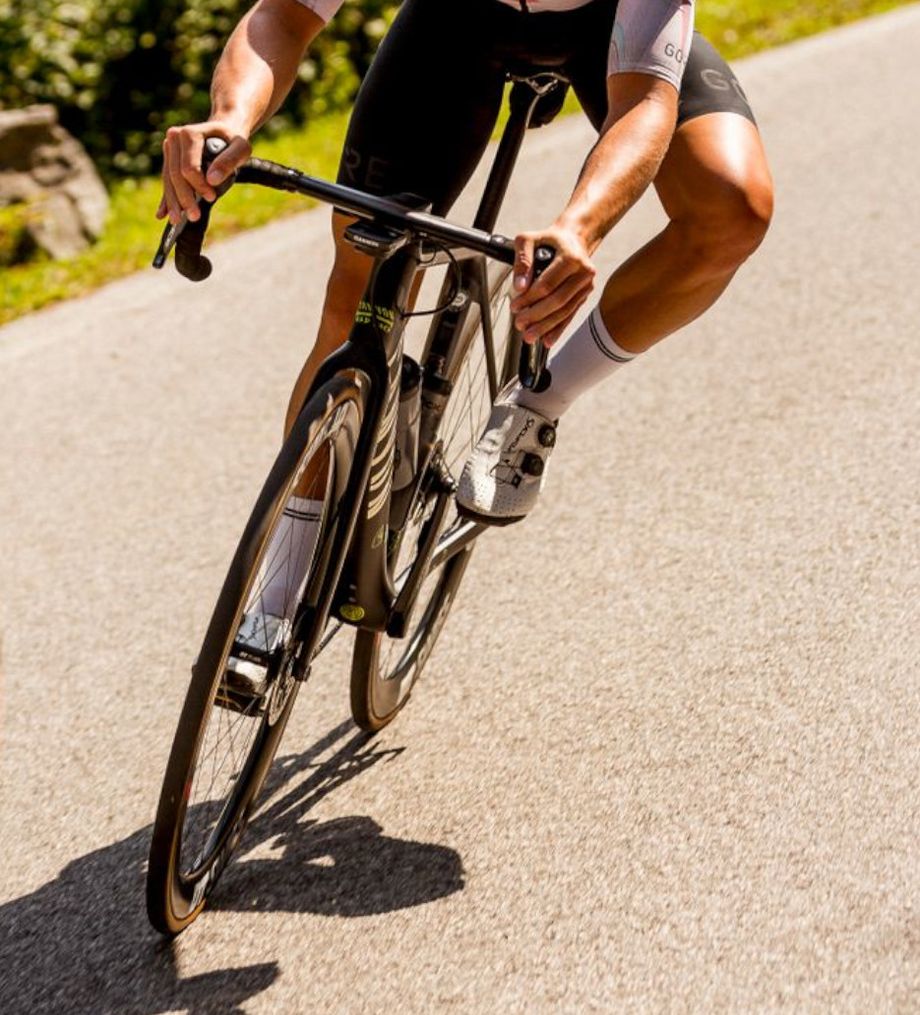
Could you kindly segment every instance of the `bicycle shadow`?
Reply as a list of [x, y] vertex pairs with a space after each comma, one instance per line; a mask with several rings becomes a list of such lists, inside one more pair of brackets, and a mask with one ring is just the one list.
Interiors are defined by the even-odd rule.
[[[405, 748], [374, 749], [370, 735], [357, 733], [327, 760], [317, 765], [314, 755], [328, 746], [352, 725], [346, 722], [303, 755], [286, 757], [274, 766], [263, 796], [271, 800], [282, 786], [308, 770], [311, 774], [275, 801], [259, 810], [241, 844], [238, 860], [225, 874], [217, 895], [210, 901], [210, 909], [222, 911], [306, 912], [347, 917], [375, 915], [426, 903], [461, 890], [464, 886], [460, 856], [448, 847], [391, 838], [382, 834], [383, 830], [371, 817], [350, 816], [321, 822], [307, 817], [319, 801], [375, 764], [398, 757]], [[259, 855], [259, 847], [269, 848], [271, 856]]]
[[[150, 928], [144, 910], [144, 870], [150, 834], [149, 825], [126, 838], [72, 861], [57, 877], [30, 894], [0, 906], [0, 1003], [6, 1013], [81, 1012], [145, 1015], [180, 1009], [196, 1015], [243, 1012], [244, 1002], [268, 989], [281, 973], [276, 960], [183, 977], [177, 967], [177, 944], [161, 940]], [[382, 761], [398, 757], [403, 748], [379, 749], [370, 738], [345, 721], [301, 754], [283, 756], [274, 767], [262, 798], [270, 801], [255, 818], [240, 847], [241, 861], [229, 865], [207, 911], [312, 913], [344, 917], [372, 915], [423, 904], [464, 888], [462, 861], [450, 847], [389, 838], [372, 818], [355, 816], [323, 821], [307, 816], [320, 800]]]

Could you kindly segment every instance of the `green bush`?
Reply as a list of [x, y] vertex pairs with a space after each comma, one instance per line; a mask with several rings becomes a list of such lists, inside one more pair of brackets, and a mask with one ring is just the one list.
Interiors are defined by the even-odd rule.
[[[58, 107], [62, 124], [80, 139], [105, 175], [142, 175], [157, 170], [163, 133], [168, 126], [205, 118], [209, 105], [208, 88], [215, 61], [232, 29], [251, 4], [249, 0], [0, 0], [0, 108], [14, 108], [45, 101]], [[273, 129], [303, 123], [309, 116], [348, 105], [374, 51], [398, 5], [398, 0], [349, 0], [316, 43], [300, 70], [299, 79]]]

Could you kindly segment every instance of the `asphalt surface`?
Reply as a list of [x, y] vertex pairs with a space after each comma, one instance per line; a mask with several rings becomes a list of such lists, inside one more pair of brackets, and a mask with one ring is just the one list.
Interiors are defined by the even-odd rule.
[[[441, 643], [410, 705], [386, 733], [368, 742], [347, 721], [347, 644], [336, 643], [303, 693], [281, 752], [272, 817], [257, 825], [207, 911], [173, 946], [161, 943], [145, 922], [141, 890], [150, 823], [190, 664], [236, 537], [275, 448], [285, 396], [314, 328], [330, 252], [324, 211], [289, 220], [217, 247], [215, 278], [197, 288], [172, 275], [143, 274], [0, 330], [4, 439], [0, 448], [3, 640], [0, 1009], [7, 1012], [810, 1010], [912, 1012], [920, 1008], [918, 428], [920, 206], [917, 201], [920, 9], [916, 7], [751, 60], [738, 69], [759, 114], [778, 184], [778, 217], [766, 244], [713, 313], [584, 399], [565, 420], [546, 498], [528, 523], [484, 537]], [[503, 224], [510, 231], [549, 221], [590, 143], [589, 129], [575, 118], [532, 135]], [[656, 228], [661, 214], [649, 199], [610, 238], [599, 260], [611, 268]]]

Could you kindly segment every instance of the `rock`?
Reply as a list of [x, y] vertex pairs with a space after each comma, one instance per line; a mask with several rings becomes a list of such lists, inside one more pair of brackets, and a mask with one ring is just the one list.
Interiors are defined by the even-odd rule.
[[32, 106], [24, 109], [0, 111], [0, 207], [26, 202], [36, 210], [28, 229], [35, 243], [55, 258], [73, 257], [101, 235], [108, 209], [108, 196], [91, 160], [80, 143], [58, 124], [56, 110], [51, 106]]

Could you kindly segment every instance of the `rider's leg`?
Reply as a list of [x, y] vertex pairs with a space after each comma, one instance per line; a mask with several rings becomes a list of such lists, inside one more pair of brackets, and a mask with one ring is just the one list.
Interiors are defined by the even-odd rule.
[[344, 230], [353, 219], [335, 212], [332, 218], [332, 229], [335, 246], [335, 259], [329, 279], [316, 342], [309, 353], [296, 381], [290, 399], [285, 420], [285, 436], [290, 431], [303, 404], [311, 383], [321, 363], [345, 340], [352, 326], [359, 302], [365, 290], [373, 263], [371, 258], [357, 251], [344, 240]]
[[[406, 0], [382, 43], [358, 93], [337, 177], [339, 183], [381, 195], [409, 192], [429, 198], [436, 214], [444, 214], [466, 184], [487, 144], [501, 104], [504, 73], [489, 51], [495, 33], [490, 28], [494, 4], [446, 22], [440, 5], [423, 0]], [[335, 256], [317, 338], [294, 386], [285, 418], [286, 435], [294, 424], [320, 364], [347, 338], [372, 268], [372, 260], [354, 250], [343, 240], [348, 217], [336, 215], [333, 221]], [[271, 600], [294, 601], [288, 587], [299, 587], [300, 577], [308, 563], [318, 528], [314, 518], [321, 512], [327, 461], [317, 454], [300, 479], [290, 509], [290, 527], [284, 529], [285, 546], [297, 545], [297, 564], [283, 574], [269, 571], [276, 547], [270, 546], [264, 576]]]
[[[251, 594], [254, 604], [248, 608], [236, 640], [251, 650], [271, 650], [286, 633], [281, 621], [290, 620], [297, 602], [299, 589], [312, 557], [322, 517], [328, 459], [322, 450], [311, 458], [284, 508], [283, 514], [263, 557]], [[335, 212], [332, 223], [335, 246], [335, 260], [328, 284], [318, 335], [295, 384], [286, 414], [284, 431], [285, 437], [293, 427], [319, 366], [347, 337], [373, 265], [372, 259], [353, 249], [344, 239], [344, 231], [351, 219]], [[238, 687], [252, 691], [259, 689], [266, 673], [265, 667], [232, 655], [228, 665], [228, 672]]]
[[665, 229], [617, 269], [609, 279], [591, 316], [561, 346], [550, 361], [551, 385], [544, 393], [520, 392], [514, 399], [550, 418], [558, 418], [578, 396], [637, 355], [700, 316], [720, 297], [741, 265], [758, 248], [769, 226], [773, 204], [772, 181], [760, 136], [752, 120], [733, 112], [718, 112], [694, 118], [679, 125], [655, 183], [669, 220]]
[[[733, 70], [704, 36], [694, 36], [681, 87], [677, 128], [655, 184], [669, 218], [668, 227], [612, 274], [591, 316], [557, 348], [550, 362], [552, 382], [544, 396], [521, 395], [525, 401], [555, 419], [579, 394], [669, 334], [689, 323], [717, 300], [737, 270], [763, 239], [772, 213], [772, 182], [753, 111]], [[608, 110], [606, 77], [599, 72], [597, 56], [579, 55], [570, 67], [570, 77], [586, 112], [597, 128], [602, 130]]]
[[678, 129], [656, 180], [656, 188], [669, 219], [667, 227], [616, 271], [605, 286], [600, 301], [601, 315], [619, 344], [629, 352], [640, 353], [700, 316], [720, 297], [739, 268], [759, 246], [767, 231], [773, 211], [773, 187], [759, 132], [750, 120], [733, 113], [716, 113], [690, 120]]
[[[379, 195], [413, 193], [430, 199], [435, 214], [446, 214], [472, 174], [487, 144], [501, 105], [505, 73], [492, 52], [500, 26], [507, 32], [519, 26], [505, 24], [512, 12], [492, 9], [504, 5], [476, 4], [474, 9], [444, 13], [443, 5], [422, 0], [405, 0], [378, 50], [356, 98], [338, 174], [338, 183]], [[341, 237], [349, 218], [336, 214], [333, 227], [337, 251], [317, 339], [296, 382], [287, 413], [286, 426], [291, 427], [319, 365], [347, 336], [369, 275], [371, 261], [348, 246]]]
[[702, 314], [721, 295], [738, 269], [763, 240], [772, 214], [772, 184], [761, 141], [753, 121], [730, 111], [696, 117], [683, 123], [676, 132], [655, 184], [670, 220], [663, 231], [613, 273], [604, 288], [598, 306], [549, 359], [549, 387], [537, 393], [517, 386], [495, 408], [485, 433], [463, 471], [457, 498], [465, 512], [486, 521], [510, 521], [524, 516], [533, 506], [542, 483], [545, 462], [554, 443], [553, 424], [583, 392], [605, 380], [637, 355]]

